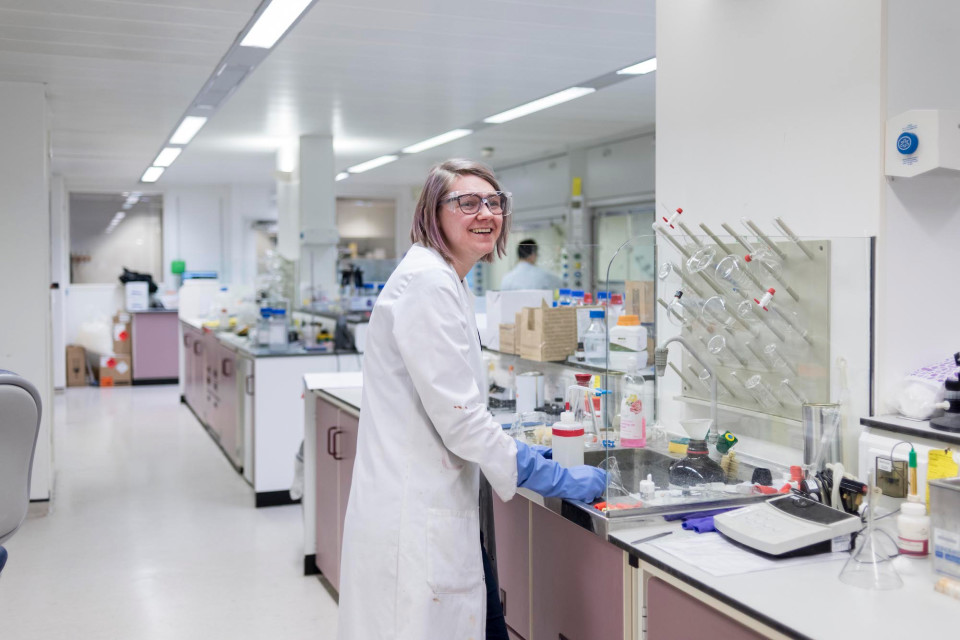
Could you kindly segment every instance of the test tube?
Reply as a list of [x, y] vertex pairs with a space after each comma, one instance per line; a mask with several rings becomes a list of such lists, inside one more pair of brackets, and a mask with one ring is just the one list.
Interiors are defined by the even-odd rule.
[[754, 399], [762, 408], [770, 410], [782, 405], [773, 394], [769, 386], [765, 383], [760, 375], [754, 375], [744, 382], [745, 387]]
[[[712, 374], [704, 368], [698, 373], [692, 365], [688, 365], [688, 369], [696, 376], [706, 391], [710, 394], [711, 388], [710, 379]], [[727, 397], [733, 395], [730, 389], [722, 380], [718, 378], [718, 396]]]

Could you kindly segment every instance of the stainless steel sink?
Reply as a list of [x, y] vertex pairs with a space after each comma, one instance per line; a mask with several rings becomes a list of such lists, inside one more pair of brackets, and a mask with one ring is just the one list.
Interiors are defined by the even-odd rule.
[[[678, 503], [666, 505], [654, 505], [603, 512], [586, 503], [571, 500], [543, 499], [543, 505], [571, 521], [605, 538], [611, 531], [638, 526], [646, 522], [662, 522], [664, 516], [712, 510], [738, 506], [768, 499], [765, 495], [705, 497], [691, 494]], [[640, 480], [650, 474], [658, 487], [663, 488], [669, 484], [669, 466], [680, 457], [648, 448], [627, 448], [623, 449], [597, 450], [585, 451], [584, 464], [597, 466], [609, 456], [616, 459], [624, 486], [631, 491], [636, 491]], [[741, 475], [751, 471], [741, 466]]]

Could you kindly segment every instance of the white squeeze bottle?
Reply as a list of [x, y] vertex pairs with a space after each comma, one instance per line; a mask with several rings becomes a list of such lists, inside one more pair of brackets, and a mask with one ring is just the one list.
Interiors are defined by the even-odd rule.
[[561, 420], [552, 426], [552, 438], [553, 460], [562, 466], [568, 468], [584, 464], [584, 431], [583, 426], [575, 421], [573, 412], [565, 411], [561, 413]]
[[641, 448], [646, 446], [646, 421], [641, 397], [642, 387], [630, 384], [626, 384], [620, 409], [620, 443], [622, 447], [637, 447]]

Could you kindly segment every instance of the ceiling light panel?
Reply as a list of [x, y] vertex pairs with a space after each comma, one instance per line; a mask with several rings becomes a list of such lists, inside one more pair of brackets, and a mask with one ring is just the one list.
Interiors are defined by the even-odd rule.
[[418, 153], [422, 151], [442, 145], [469, 135], [473, 132], [471, 129], [456, 129], [417, 143], [402, 149], [402, 153], [409, 154]]
[[164, 168], [160, 167], [151, 166], [144, 172], [141, 178], [141, 181], [147, 183], [153, 183], [157, 181], [161, 176], [165, 170]]
[[489, 117], [484, 119], [484, 122], [492, 124], [500, 124], [561, 104], [594, 92], [596, 89], [589, 87], [572, 87], [564, 90]]
[[379, 167], [397, 160], [399, 156], [395, 155], [385, 155], [363, 163], [354, 166], [347, 169], [348, 173], [362, 173], [375, 168]]
[[170, 144], [187, 145], [193, 138], [206, 123], [209, 118], [198, 116], [186, 116], [173, 134], [170, 139]]
[[657, 58], [652, 58], [650, 59], [622, 69], [618, 70], [616, 74], [625, 75], [643, 75], [657, 70]]
[[172, 147], [165, 147], [158, 155], [153, 164], [153, 166], [160, 167], [169, 167], [176, 159], [182, 151], [182, 148]]
[[239, 44], [244, 47], [265, 48], [272, 48], [294, 24], [312, 3], [314, 0], [272, 0], [243, 38]]

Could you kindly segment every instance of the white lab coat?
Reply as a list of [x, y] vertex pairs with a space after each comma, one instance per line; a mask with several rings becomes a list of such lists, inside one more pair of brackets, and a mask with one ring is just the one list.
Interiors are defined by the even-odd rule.
[[539, 267], [522, 259], [515, 267], [504, 276], [500, 284], [500, 290], [506, 291], [511, 290], [556, 289], [562, 287], [562, 282], [559, 277]]
[[341, 567], [338, 639], [343, 640], [482, 640], [485, 634], [486, 596], [480, 546], [478, 497], [480, 469], [502, 500], [512, 498], [517, 486], [516, 444], [488, 414], [482, 388], [483, 368], [471, 292], [436, 251], [415, 244], [400, 263], [379, 296], [370, 321], [364, 359], [364, 380], [356, 457], [344, 528]]

